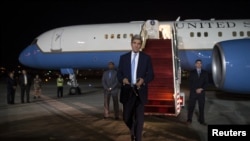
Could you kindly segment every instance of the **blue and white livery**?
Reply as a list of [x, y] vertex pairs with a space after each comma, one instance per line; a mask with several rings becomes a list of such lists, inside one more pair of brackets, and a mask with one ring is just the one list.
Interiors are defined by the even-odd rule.
[[145, 41], [150, 38], [160, 39], [171, 39], [175, 43], [180, 64], [182, 70], [190, 70], [194, 68], [194, 63], [196, 59], [203, 59], [203, 68], [212, 73], [213, 79], [215, 86], [222, 90], [232, 92], [246, 94], [250, 94], [250, 19], [232, 20], [206, 20], [192, 19], [194, 20], [174, 21], [159, 21], [155, 20], [141, 21], [136, 21], [125, 23], [113, 23], [85, 25], [77, 25], [57, 28], [43, 33], [34, 39], [33, 43], [23, 50], [20, 55], [19, 60], [22, 64], [32, 68], [61, 70], [64, 73], [74, 73], [73, 69], [83, 69], [106, 68], [107, 62], [112, 60], [118, 65], [120, 55], [131, 50], [130, 39], [133, 34], [141, 34]]

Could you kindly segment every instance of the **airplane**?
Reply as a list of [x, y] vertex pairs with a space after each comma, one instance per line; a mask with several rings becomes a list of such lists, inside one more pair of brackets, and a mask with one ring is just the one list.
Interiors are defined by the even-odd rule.
[[[133, 21], [125, 23], [109, 23], [81, 25], [74, 25], [56, 28], [45, 32], [35, 38], [33, 42], [22, 51], [19, 56], [20, 63], [31, 68], [61, 70], [61, 74], [69, 74], [70, 76], [72, 92], [78, 91], [78, 84], [76, 78], [76, 69], [101, 69], [106, 68], [107, 62], [112, 61], [118, 65], [120, 56], [125, 53], [131, 50], [130, 41], [132, 35], [136, 34], [140, 34], [144, 40], [141, 51], [147, 51], [149, 53], [154, 51], [154, 47], [148, 47], [151, 41], [153, 45], [158, 43], [161, 47], [160, 41], [168, 41], [172, 49], [173, 79], [174, 95], [175, 101], [180, 107], [180, 96], [177, 100], [176, 93], [180, 94], [179, 86], [181, 82], [181, 71], [194, 69], [194, 63], [197, 58], [203, 60], [203, 68], [211, 73], [214, 84], [219, 90], [240, 94], [250, 94], [250, 84], [249, 86], [250, 75], [250, 19], [238, 19], [218, 20], [212, 19], [208, 20], [190, 19], [181, 21], [179, 17], [176, 21], [159, 21], [154, 19], [150, 19], [145, 21]], [[177, 109], [177, 114], [180, 112]]]

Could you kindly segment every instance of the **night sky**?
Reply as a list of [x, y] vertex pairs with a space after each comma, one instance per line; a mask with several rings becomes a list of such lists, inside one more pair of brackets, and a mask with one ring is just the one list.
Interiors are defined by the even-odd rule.
[[1, 59], [0, 66], [8, 68], [13, 68], [19, 64], [18, 59], [19, 53], [32, 42], [35, 37], [48, 30], [59, 27], [65, 26], [85, 24], [108, 23], [113, 23], [135, 21], [144, 21], [148, 19], [155, 19], [161, 21], [174, 21], [180, 16], [181, 20], [190, 19], [200, 19], [207, 20], [212, 18], [219, 19], [250, 19], [250, 4], [249, 0], [228, 1], [225, 3], [222, 1], [213, 2], [209, 1], [185, 1], [184, 3], [178, 0], [167, 0], [159, 2], [155, 0], [142, 2], [140, 1], [120, 1], [110, 2], [106, 0], [105, 1], [75, 0], [23, 0], [3, 0], [1, 4]]

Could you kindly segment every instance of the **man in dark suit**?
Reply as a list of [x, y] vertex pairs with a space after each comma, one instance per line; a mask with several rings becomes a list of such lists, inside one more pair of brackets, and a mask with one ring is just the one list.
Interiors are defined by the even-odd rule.
[[22, 74], [19, 78], [19, 83], [21, 90], [21, 103], [24, 103], [24, 98], [26, 93], [26, 99], [27, 103], [30, 103], [30, 94], [31, 80], [31, 76], [27, 74], [26, 70], [22, 70]]
[[16, 79], [14, 77], [14, 72], [9, 72], [7, 79], [7, 103], [10, 104], [15, 104], [15, 96], [17, 84]]
[[104, 71], [102, 78], [102, 85], [104, 89], [104, 117], [105, 119], [109, 117], [110, 112], [109, 108], [110, 100], [111, 95], [113, 100], [114, 116], [117, 121], [119, 118], [119, 103], [118, 99], [119, 91], [119, 83], [117, 77], [117, 72], [114, 67], [114, 63], [113, 62], [109, 62], [108, 65], [108, 70]]
[[205, 96], [205, 90], [208, 84], [208, 75], [207, 71], [203, 70], [202, 67], [202, 62], [199, 58], [195, 61], [195, 65], [196, 69], [195, 69], [190, 72], [189, 81], [189, 85], [190, 91], [188, 107], [187, 123], [190, 124], [192, 123], [192, 118], [194, 110], [196, 103], [196, 101], [198, 101], [199, 111], [199, 117], [198, 121], [203, 125], [206, 125], [204, 117]]
[[141, 141], [144, 121], [144, 106], [148, 100], [148, 83], [152, 81], [154, 77], [153, 66], [152, 67], [151, 57], [144, 53], [140, 51], [142, 43], [142, 38], [138, 35], [134, 35], [131, 40], [132, 51], [120, 56], [118, 71], [117, 76], [120, 83], [121, 81], [122, 87], [121, 85], [120, 101], [123, 105], [123, 120], [130, 130], [131, 138], [132, 141]]

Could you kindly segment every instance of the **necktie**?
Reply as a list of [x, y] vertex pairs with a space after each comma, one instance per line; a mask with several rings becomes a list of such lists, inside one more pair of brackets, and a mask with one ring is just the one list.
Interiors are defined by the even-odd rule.
[[197, 71], [198, 73], [198, 77], [200, 77], [201, 70], [199, 69]]
[[27, 85], [27, 77], [28, 76], [24, 75], [24, 84]]
[[109, 80], [111, 77], [111, 71], [109, 71]]
[[131, 71], [132, 79], [131, 77], [132, 83], [132, 85], [136, 83], [136, 78], [135, 65], [135, 60], [137, 53], [134, 53], [134, 55], [132, 59], [131, 66]]

